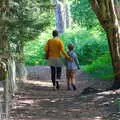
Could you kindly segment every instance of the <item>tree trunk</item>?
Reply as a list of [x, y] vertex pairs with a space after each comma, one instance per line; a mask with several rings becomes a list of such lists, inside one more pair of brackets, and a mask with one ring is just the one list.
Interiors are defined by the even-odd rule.
[[[0, 3], [0, 58], [5, 61], [6, 61], [5, 63], [7, 67], [8, 70], [8, 60], [9, 60], [11, 55], [10, 52], [8, 38], [8, 28], [9, 18], [8, 14], [9, 10], [9, 0], [1, 0]], [[8, 74], [6, 78], [6, 79], [3, 83], [4, 92], [3, 94], [4, 98], [3, 96], [4, 100], [2, 105], [3, 109], [2, 107], [2, 113], [6, 113], [6, 114], [5, 116], [0, 116], [1, 117], [3, 118], [0, 118], [1, 119], [7, 118], [8, 112], [8, 101], [10, 100], [9, 97], [9, 84], [10, 86], [9, 81]]]
[[17, 50], [18, 58], [16, 60], [16, 70], [17, 76], [19, 79], [21, 83], [22, 81], [22, 80], [26, 79], [27, 75], [27, 71], [24, 64], [24, 60], [23, 47], [24, 46], [22, 42], [18, 44], [17, 48], [16, 52]]
[[90, 0], [91, 2], [92, 7], [96, 14], [100, 22], [107, 34], [109, 46], [112, 59], [113, 68], [115, 76], [113, 88], [114, 89], [120, 88], [120, 1], [118, 0]]
[[27, 71], [25, 66], [24, 63], [21, 62], [21, 63], [18, 61], [16, 61], [16, 70], [17, 76], [19, 79], [21, 83], [23, 79], [24, 80], [27, 79]]
[[17, 89], [16, 80], [16, 71], [15, 62], [13, 58], [11, 58], [10, 60], [9, 58], [8, 65], [8, 71], [9, 85], [9, 90], [11, 94], [11, 95], [15, 95], [14, 94]]

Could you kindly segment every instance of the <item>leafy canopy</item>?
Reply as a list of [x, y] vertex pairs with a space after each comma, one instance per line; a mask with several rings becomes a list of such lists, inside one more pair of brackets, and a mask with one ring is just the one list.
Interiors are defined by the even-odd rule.
[[34, 40], [40, 33], [40, 32], [44, 31], [46, 27], [50, 26], [53, 20], [53, 14], [49, 14], [49, 12], [48, 12], [43, 9], [43, 11], [41, 11], [40, 6], [40, 1], [36, 0], [32, 1], [28, 0], [12, 0], [10, 3], [10, 10], [9, 14], [11, 22], [10, 21], [9, 28], [9, 39], [12, 44], [12, 45], [16, 46], [15, 49], [18, 45], [22, 44], [23, 47], [24, 43], [30, 40]]

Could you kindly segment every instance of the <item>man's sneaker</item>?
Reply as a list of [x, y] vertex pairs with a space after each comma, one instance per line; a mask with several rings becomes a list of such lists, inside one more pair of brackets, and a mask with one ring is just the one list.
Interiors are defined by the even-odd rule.
[[71, 90], [70, 84], [69, 86], [68, 84], [67, 90]]
[[56, 89], [59, 90], [60, 88], [59, 83], [60, 82], [56, 81]]
[[68, 91], [72, 89], [71, 88], [67, 88]]
[[53, 90], [55, 91], [56, 90], [56, 86], [53, 86]]
[[73, 88], [73, 90], [76, 90], [76, 86], [73, 84], [71, 84]]

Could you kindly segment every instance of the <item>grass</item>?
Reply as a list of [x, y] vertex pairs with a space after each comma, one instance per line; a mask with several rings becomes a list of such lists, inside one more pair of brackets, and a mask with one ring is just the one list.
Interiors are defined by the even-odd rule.
[[96, 60], [91, 63], [93, 64], [86, 65], [81, 67], [83, 71], [87, 72], [93, 76], [93, 77], [98, 78], [102, 80], [108, 80], [113, 78], [114, 77], [113, 68], [111, 62], [111, 58], [109, 53], [107, 53], [103, 55], [102, 56], [97, 58]]

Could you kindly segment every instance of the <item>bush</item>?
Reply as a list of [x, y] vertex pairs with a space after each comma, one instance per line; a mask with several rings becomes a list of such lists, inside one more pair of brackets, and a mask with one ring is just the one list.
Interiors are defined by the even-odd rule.
[[101, 80], [105, 80], [110, 79], [114, 77], [113, 68], [112, 66], [110, 54], [108, 52], [106, 53], [100, 57], [98, 57], [94, 62], [93, 60], [92, 64], [86, 65], [82, 67], [83, 71], [90, 73], [93, 77], [103, 79]]
[[84, 65], [89, 64], [93, 62], [95, 60], [100, 56], [103, 55], [107, 50], [108, 52], [108, 46], [107, 39], [105, 35], [105, 33], [101, 33], [100, 35], [100, 33], [95, 36], [92, 32], [82, 30], [82, 31], [77, 32], [66, 33], [61, 36], [61, 38], [63, 41], [66, 49], [67, 49], [67, 45], [70, 43], [72, 43], [74, 46], [74, 50], [78, 56], [78, 58], [80, 62], [80, 64]]
[[44, 42], [40, 42], [39, 40], [35, 40], [37, 41], [28, 42], [25, 47], [24, 49], [25, 63], [27, 65], [45, 65], [47, 63], [45, 59], [44, 58]]

